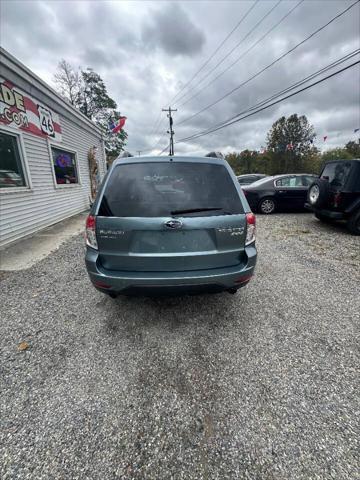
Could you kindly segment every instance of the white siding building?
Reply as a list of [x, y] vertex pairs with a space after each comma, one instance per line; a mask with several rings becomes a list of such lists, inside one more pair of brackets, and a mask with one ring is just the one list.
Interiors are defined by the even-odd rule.
[[0, 246], [6, 245], [41, 229], [87, 209], [91, 195], [89, 162], [88, 157], [89, 151], [94, 152], [98, 170], [98, 181], [105, 174], [106, 168], [105, 150], [101, 131], [98, 127], [66, 101], [44, 82], [7, 52], [0, 48]]

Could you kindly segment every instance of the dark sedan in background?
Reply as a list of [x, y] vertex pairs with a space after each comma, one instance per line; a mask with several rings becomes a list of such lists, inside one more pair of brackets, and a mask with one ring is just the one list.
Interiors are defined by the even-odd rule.
[[304, 209], [304, 205], [307, 199], [307, 192], [309, 187], [317, 176], [309, 174], [286, 174], [281, 175], [266, 177], [247, 186], [242, 187], [243, 191], [252, 210], [265, 214], [270, 214], [276, 211], [287, 210], [295, 210]]
[[267, 177], [267, 175], [263, 174], [243, 174], [245, 175], [241, 175], [237, 176], [237, 179], [240, 185], [248, 185], [253, 183], [263, 178]]

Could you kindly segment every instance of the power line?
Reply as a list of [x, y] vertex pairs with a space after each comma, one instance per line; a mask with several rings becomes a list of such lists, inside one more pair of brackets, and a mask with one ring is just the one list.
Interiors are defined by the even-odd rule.
[[207, 88], [217, 80], [229, 70], [237, 63], [254, 48], [263, 40], [273, 31], [284, 21], [289, 17], [294, 10], [300, 6], [305, 0], [301, 0], [288, 12], [274, 25], [263, 35], [252, 45], [244, 52], [232, 63], [216, 76], [196, 93], [188, 99], [181, 103], [179, 106], [183, 106], [189, 102], [193, 99], [197, 97]]
[[[188, 141], [214, 132], [231, 125], [262, 111], [291, 97], [328, 79], [354, 66], [360, 62], [360, 60], [316, 82], [287, 96], [280, 99], [262, 108], [256, 109], [256, 111], [240, 118], [237, 117], [244, 113], [250, 112], [256, 108], [254, 107], [250, 108], [231, 118], [238, 118], [232, 121], [229, 119], [220, 124], [219, 125], [199, 133], [179, 140], [178, 142]], [[263, 104], [267, 103], [269, 102], [264, 101], [259, 103]]]
[[[161, 134], [157, 141], [155, 143], [150, 149], [146, 150], [146, 152], [150, 151], [155, 149], [161, 141], [164, 136], [165, 136], [165, 133], [164, 133], [162, 134]], [[159, 125], [154, 133], [151, 133], [151, 136], [156, 136], [158, 132], [159, 131], [162, 124], [165, 119], [164, 118], [160, 118], [160, 122], [158, 122]], [[161, 115], [162, 111], [160, 111], [159, 117], [161, 117]]]
[[241, 117], [231, 121], [225, 122], [221, 125], [217, 127], [203, 132], [199, 132], [198, 134], [178, 140], [176, 143], [184, 142], [195, 139], [200, 137], [214, 132], [229, 126], [256, 114], [277, 104], [302, 92], [307, 90], [312, 87], [321, 83], [351, 68], [360, 63], [360, 60], [355, 62], [327, 76], [305, 87], [275, 101]]
[[[252, 6], [248, 10], [231, 31], [221, 43], [213, 53], [194, 75], [187, 84], [183, 86], [181, 90], [172, 98], [174, 99], [182, 92], [203, 69], [211, 60], [235, 31], [245, 19], [260, 0], [256, 0]], [[226, 58], [247, 38], [268, 15], [277, 7], [281, 0], [279, 0], [277, 4], [273, 7], [270, 10], [255, 26], [227, 55]], [[285, 18], [291, 14], [293, 10], [298, 6], [305, 0], [300, 0], [296, 6], [292, 9], [271, 29], [255, 44], [250, 48], [252, 48], [268, 34], [282, 22]], [[155, 136], [158, 132], [163, 122], [160, 112], [155, 123], [155, 127], [150, 136]], [[157, 147], [164, 135], [163, 133], [159, 138], [151, 149], [146, 150], [146, 152], [153, 150]], [[216, 67], [222, 63], [222, 61], [209, 72], [210, 74]], [[207, 77], [205, 76], [200, 81], [200, 83]], [[190, 100], [188, 100], [181, 104], [182, 105]], [[218, 77], [214, 78], [217, 79]]]
[[[225, 61], [243, 42], [253, 33], [256, 29], [272, 12], [281, 2], [283, 0], [278, 0], [278, 2], [272, 7], [270, 9], [255, 25], [229, 52], [204, 76], [192, 87], [192, 90], [202, 83], [205, 79]], [[182, 98], [186, 97], [190, 91], [182, 95], [175, 103], [177, 104]]]
[[[310, 35], [291, 49], [282, 55], [273, 62], [261, 70], [244, 82], [232, 90], [216, 101], [206, 107], [195, 114], [181, 121], [179, 124], [182, 124], [203, 112], [204, 111], [218, 103], [231, 94], [252, 80], [286, 56], [292, 52], [301, 45], [325, 28], [353, 7], [360, 1], [358, 0], [341, 12], [324, 25], [315, 31]], [[282, 19], [269, 30], [256, 42], [233, 63], [226, 70], [221, 73], [210, 82], [211, 83], [228, 70], [238, 61], [261, 41], [287, 17], [291, 14], [293, 10], [301, 4], [303, 0], [300, 0], [300, 2], [284, 16], [283, 15]], [[152, 149], [154, 149], [160, 142], [164, 135], [162, 135], [158, 140]], [[204, 87], [206, 88], [209, 84]], [[183, 103], [187, 103], [187, 101]]]
[[[161, 119], [157, 121], [157, 126], [153, 131], [150, 135], [156, 137], [158, 134], [161, 128], [165, 118], [161, 117], [162, 112], [160, 110], [159, 117], [157, 118]], [[162, 134], [160, 138], [164, 135]], [[156, 145], [158, 142], [157, 140]]]
[[158, 129], [158, 124], [159, 124], [162, 118], [161, 115], [161, 111], [160, 111], [157, 117], [153, 127], [152, 131], [150, 135], [152, 136], [155, 134], [157, 127]]
[[218, 52], [226, 42], [242, 23], [259, 2], [261, 0], [256, 0], [253, 4], [240, 19], [235, 26], [220, 44], [210, 56], [191, 78], [180, 90], [170, 101], [169, 103], [173, 103], [180, 93], [186, 89], [197, 76], [209, 63], [212, 59]]
[[148, 148], [140, 151], [143, 153], [147, 153], [152, 151], [156, 149], [156, 148], [160, 143], [163, 138], [164, 138], [165, 134], [162, 134], [158, 140], [151, 148]]
[[[308, 76], [297, 82], [291, 86], [284, 89], [265, 100], [260, 102], [253, 107], [246, 110], [251, 111], [286, 93], [303, 84], [315, 78], [321, 74], [326, 72], [352, 58], [360, 53], [360, 49], [356, 49], [343, 57], [322, 68], [316, 72]], [[242, 113], [235, 115], [228, 120], [232, 120], [238, 117]]]
[[338, 14], [325, 24], [313, 32], [307, 37], [275, 60], [236, 87], [231, 90], [214, 102], [208, 105], [196, 113], [185, 119], [181, 121], [178, 125], [182, 124], [197, 116], [220, 102], [243, 86], [251, 81], [257, 77], [262, 73], [267, 70], [275, 64], [291, 53], [296, 49], [332, 23], [343, 15], [357, 4], [360, 0], [356, 0], [355, 2]]
[[164, 137], [165, 135], [165, 133], [161, 134], [160, 136], [153, 146], [147, 150], [145, 151], [150, 151], [156, 149], [156, 148]]
[[163, 138], [165, 134], [164, 133], [152, 147], [141, 150], [142, 153], [146, 153], [150, 152], [155, 149], [162, 139]]
[[[360, 63], [360, 60], [329, 75], [310, 85], [276, 101], [262, 108], [258, 108], [266, 104], [270, 101], [286, 93], [316, 77], [354, 57], [360, 53], [360, 49], [357, 49], [335, 61], [286, 88], [262, 101], [230, 118], [204, 131], [181, 139], [174, 143], [181, 143], [201, 137], [214, 132], [238, 122], [275, 105], [312, 87], [336, 75], [341, 73], [349, 68], [351, 68]], [[160, 153], [160, 155], [166, 151], [169, 147], [169, 143]], [[248, 112], [250, 114], [238, 118]]]
[[[257, 103], [253, 106], [248, 108], [228, 119], [210, 127], [206, 130], [199, 133], [210, 132], [215, 128], [219, 126], [224, 125], [236, 118], [242, 115], [257, 109], [262, 106], [274, 99], [279, 97], [317, 77], [318, 76], [349, 60], [360, 53], [360, 49], [357, 49], [329, 64], [317, 71], [311, 74], [299, 81], [269, 97]], [[195, 134], [185, 138], [187, 139], [191, 139], [197, 136], [197, 134]]]
[[170, 144], [168, 144], [159, 154], [159, 156], [163, 154], [170, 146]]
[[[205, 67], [212, 59], [221, 48], [246, 18], [255, 7], [260, 0], [256, 0], [253, 4], [240, 19], [235, 26], [210, 56], [200, 68], [193, 76], [181, 89], [172, 99], [169, 103], [172, 103], [184, 89], [186, 89], [196, 77]], [[150, 136], [156, 136], [164, 120], [161, 117], [161, 111], [158, 116], [153, 130]], [[165, 135], [162, 135], [155, 144], [152, 148], [153, 150], [161, 140], [161, 138]]]
[[163, 133], [159, 138], [155, 145], [151, 148], [154, 149], [158, 146], [161, 141], [165, 136], [165, 133]]

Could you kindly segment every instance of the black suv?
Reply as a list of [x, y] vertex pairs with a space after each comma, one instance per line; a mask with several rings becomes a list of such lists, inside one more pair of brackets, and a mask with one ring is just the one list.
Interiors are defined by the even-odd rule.
[[333, 220], [345, 220], [348, 228], [350, 232], [356, 235], [360, 235], [360, 159], [353, 159], [351, 160], [341, 160], [331, 161], [325, 164], [319, 178], [312, 183], [308, 191], [306, 207], [314, 211], [315, 215], [319, 220], [327, 222]]

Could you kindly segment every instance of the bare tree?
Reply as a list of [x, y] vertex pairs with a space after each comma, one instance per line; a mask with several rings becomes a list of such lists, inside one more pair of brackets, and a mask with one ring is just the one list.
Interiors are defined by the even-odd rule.
[[67, 61], [63, 59], [59, 62], [56, 73], [54, 75], [54, 81], [57, 85], [57, 89], [62, 96], [69, 100], [72, 105], [77, 106], [79, 105], [82, 88], [82, 76], [80, 70], [75, 70]]
[[127, 135], [123, 128], [120, 132], [113, 134], [109, 127], [109, 121], [117, 122], [120, 118], [120, 112], [116, 110], [117, 106], [116, 102], [108, 95], [106, 86], [102, 78], [91, 68], [75, 70], [73, 66], [65, 60], [63, 58], [59, 63], [53, 78], [56, 85], [56, 90], [76, 108], [96, 124], [101, 127], [104, 133], [105, 148], [109, 156], [117, 156], [123, 150], [126, 143]]

